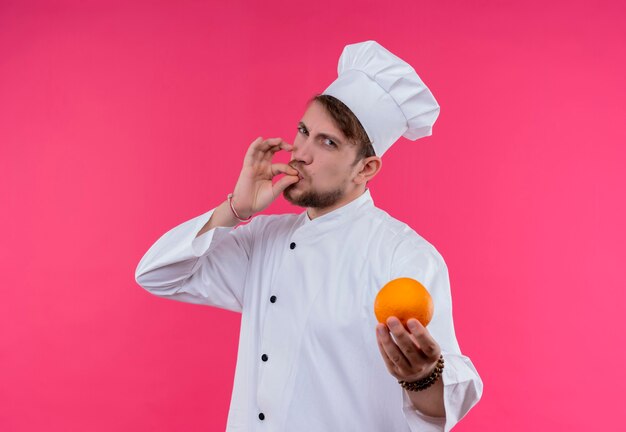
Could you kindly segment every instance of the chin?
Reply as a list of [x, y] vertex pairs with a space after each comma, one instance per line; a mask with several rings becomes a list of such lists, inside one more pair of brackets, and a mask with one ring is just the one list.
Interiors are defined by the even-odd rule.
[[310, 189], [298, 189], [296, 184], [290, 186], [283, 191], [283, 195], [287, 201], [296, 206], [310, 208], [326, 208], [334, 205], [344, 196], [345, 192], [343, 189], [339, 188], [326, 192], [321, 192]]
[[296, 205], [300, 205], [297, 202], [299, 197], [304, 193], [304, 191], [298, 187], [298, 183], [297, 183], [287, 187], [282, 193], [284, 198], [289, 202]]

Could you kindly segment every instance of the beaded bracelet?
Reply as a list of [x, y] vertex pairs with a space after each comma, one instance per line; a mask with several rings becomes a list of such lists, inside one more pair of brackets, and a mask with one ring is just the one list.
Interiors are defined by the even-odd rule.
[[242, 219], [235, 210], [232, 203], [233, 194], [229, 192], [228, 196], [227, 196], [230, 207], [234, 215], [239, 221], [244, 222], [249, 221], [252, 217], [252, 215], [251, 214], [248, 218]]
[[444, 362], [443, 355], [440, 355], [435, 369], [431, 375], [427, 377], [417, 381], [412, 382], [408, 382], [400, 380], [397, 382], [405, 389], [411, 391], [421, 391], [426, 389], [433, 385], [441, 375], [444, 367]]

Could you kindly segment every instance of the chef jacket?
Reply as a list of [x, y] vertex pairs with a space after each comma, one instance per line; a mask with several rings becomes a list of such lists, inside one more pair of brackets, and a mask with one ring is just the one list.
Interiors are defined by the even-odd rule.
[[[226, 431], [257, 431], [313, 432], [332, 431], [448, 431], [476, 404], [482, 395], [483, 383], [470, 359], [461, 353], [454, 331], [448, 270], [443, 258], [431, 244], [409, 227], [375, 206], [367, 188], [362, 195], [342, 207], [311, 220], [306, 211], [299, 214], [258, 215], [247, 224], [236, 227], [216, 227], [196, 237], [213, 213], [213, 209], [173, 228], [158, 239], [138, 263], [135, 277], [138, 284], [151, 293], [169, 299], [221, 308], [242, 313], [236, 370]], [[433, 297], [434, 313], [428, 329], [441, 348], [445, 361], [443, 372], [445, 418], [430, 417], [415, 409], [406, 392], [388, 371], [378, 348], [375, 331], [377, 323], [373, 309], [376, 294], [389, 280], [407, 276], [420, 281]]]

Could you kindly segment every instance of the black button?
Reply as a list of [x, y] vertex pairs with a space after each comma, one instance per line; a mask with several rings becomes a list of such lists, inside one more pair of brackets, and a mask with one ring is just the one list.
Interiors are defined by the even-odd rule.
[[293, 249], [291, 250], [295, 249], [296, 245], [296, 243], [292, 242], [290, 245], [290, 249]]
[[263, 413], [259, 413], [259, 416], [258, 416], [260, 420], [264, 420], [265, 417]]
[[268, 360], [268, 356], [265, 354], [264, 353], [261, 357], [261, 358], [264, 362]]
[[276, 301], [276, 296], [272, 295], [270, 298], [270, 302], [275, 303]]

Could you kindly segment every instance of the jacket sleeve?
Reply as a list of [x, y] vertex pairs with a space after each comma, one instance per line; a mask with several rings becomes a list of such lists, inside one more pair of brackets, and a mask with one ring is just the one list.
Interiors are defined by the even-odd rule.
[[216, 209], [213, 209], [173, 228], [160, 237], [149, 249], [141, 259], [136, 269], [135, 276], [136, 282], [150, 293], [162, 297], [183, 302], [213, 306], [237, 312], [242, 312], [244, 287], [252, 245], [252, 232], [250, 227], [253, 221], [246, 225], [241, 225], [235, 229], [231, 227], [217, 227], [197, 237], [196, 235], [208, 221]]
[[421, 243], [409, 242], [402, 244], [394, 254], [392, 269], [392, 279], [402, 277], [410, 277], [417, 280], [424, 285], [431, 295], [434, 303], [434, 312], [433, 317], [427, 328], [429, 332], [441, 348], [445, 363], [443, 371], [445, 418], [430, 417], [415, 409], [406, 391], [399, 386], [397, 390], [402, 392], [403, 405], [402, 409], [411, 431], [430, 432], [451, 430], [481, 398], [483, 390], [483, 383], [470, 359], [462, 354], [455, 335], [453, 320], [451, 294], [447, 265], [437, 250], [423, 239]]

